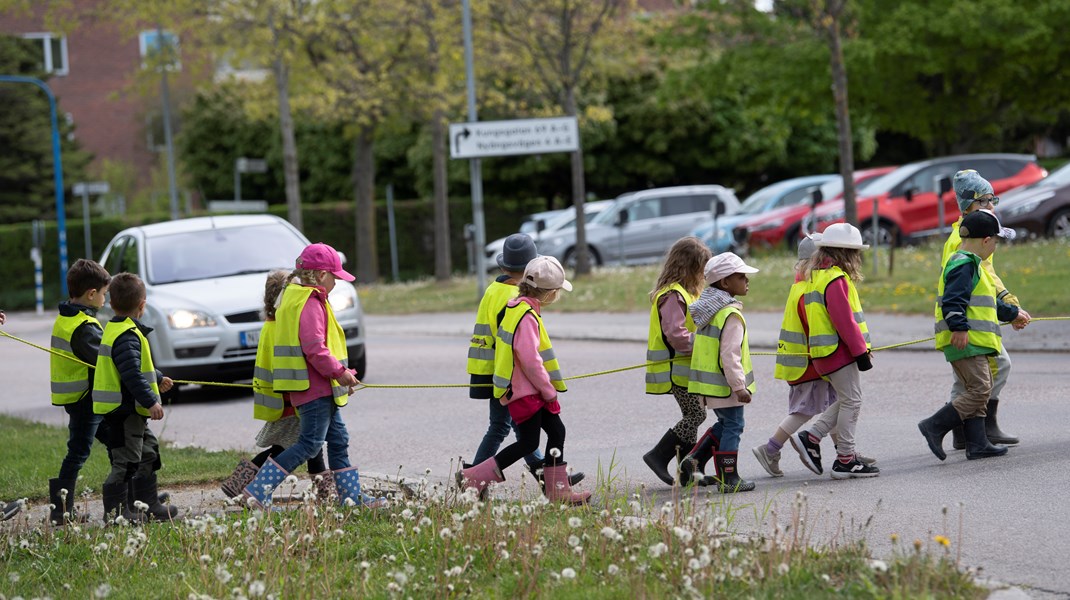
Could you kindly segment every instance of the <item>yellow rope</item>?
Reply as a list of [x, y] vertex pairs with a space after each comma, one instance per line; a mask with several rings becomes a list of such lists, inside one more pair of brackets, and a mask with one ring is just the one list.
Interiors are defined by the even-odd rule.
[[[358, 391], [365, 388], [382, 389], [452, 388], [481, 387], [492, 387], [492, 383], [475, 384], [373, 384], [359, 383], [354, 389]], [[624, 367], [565, 377], [564, 380], [575, 380], [612, 374], [680, 360], [680, 358], [646, 362]], [[42, 346], [0, 330], [0, 335], [55, 355], [77, 362], [90, 368], [95, 368], [95, 365], [87, 363], [75, 357], [68, 356], [47, 347]], [[177, 384], [256, 389], [255, 384], [228, 383], [205, 381], [185, 380], [172, 380]], [[922, 338], [873, 348], [872, 352], [877, 352], [932, 341], [935, 337]], [[805, 353], [751, 352], [756, 356], [775, 356], [779, 355], [796, 356], [809, 356]], [[1033, 317], [1030, 321], [1049, 321], [1070, 320], [1070, 317]]]

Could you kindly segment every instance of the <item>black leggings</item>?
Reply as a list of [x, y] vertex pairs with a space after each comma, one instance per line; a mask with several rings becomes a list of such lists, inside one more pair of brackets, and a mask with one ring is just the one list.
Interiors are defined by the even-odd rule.
[[[251, 461], [254, 465], [261, 468], [269, 457], [274, 458], [285, 450], [282, 446], [274, 445], [255, 456]], [[312, 458], [308, 460], [307, 465], [309, 474], [316, 474], [325, 472], [327, 468], [324, 460], [322, 447], [321, 450]]]
[[[546, 432], [547, 440], [545, 459], [547, 465], [564, 464], [563, 447], [566, 433], [564, 425], [559, 415], [551, 413], [545, 408], [541, 408], [535, 415], [522, 423], [516, 425], [517, 441], [499, 452], [495, 457], [499, 469], [503, 470], [535, 451], [539, 447], [540, 429]], [[551, 450], [556, 448], [560, 453], [560, 457], [552, 457]]]

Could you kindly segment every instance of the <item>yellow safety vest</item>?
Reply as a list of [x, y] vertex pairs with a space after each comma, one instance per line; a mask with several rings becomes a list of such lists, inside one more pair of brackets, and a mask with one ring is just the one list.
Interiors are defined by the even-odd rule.
[[51, 403], [58, 406], [72, 404], [83, 398], [90, 388], [90, 368], [74, 355], [71, 343], [74, 332], [85, 323], [91, 323], [100, 328], [100, 321], [80, 310], [75, 316], [57, 316], [51, 335], [51, 349], [55, 352], [50, 355]]
[[[122, 392], [121, 377], [111, 355], [113, 344], [120, 335], [131, 330], [138, 336], [141, 346], [141, 372], [150, 386], [156, 401], [160, 403], [160, 394], [149, 341], [130, 317], [120, 322], [108, 321], [104, 328], [96, 366], [93, 389], [93, 408], [95, 414], [107, 414], [119, 408], [122, 403]], [[137, 414], [148, 417], [150, 411], [135, 400], [134, 404]]]
[[799, 311], [799, 299], [808, 291], [809, 283], [804, 279], [793, 284], [790, 289], [782, 320], [782, 324], [778, 341], [778, 350], [774, 370], [774, 378], [788, 381], [794, 381], [800, 379], [805, 373], [810, 361], [806, 355], [809, 351], [808, 340]]
[[952, 333], [949, 329], [944, 317], [941, 304], [945, 286], [946, 277], [949, 271], [967, 262], [973, 262], [976, 267], [975, 283], [970, 297], [965, 316], [968, 322], [968, 343], [975, 346], [991, 349], [997, 353], [1002, 351], [1001, 333], [997, 315], [996, 288], [987, 271], [981, 267], [979, 257], [971, 253], [957, 252], [950, 257], [940, 279], [935, 309], [935, 341], [936, 349], [941, 350], [951, 344]]
[[732, 315], [738, 315], [744, 326], [744, 334], [741, 346], [741, 361], [744, 372], [746, 389], [753, 394], [756, 390], [756, 383], [753, 373], [749, 347], [749, 338], [744, 317], [737, 306], [726, 306], [716, 313], [710, 323], [696, 331], [693, 352], [691, 358], [688, 392], [706, 396], [723, 398], [731, 396], [732, 391], [725, 375], [720, 355], [720, 339], [725, 322]]
[[[670, 392], [672, 384], [687, 388], [690, 369], [689, 361], [684, 360], [654, 364], [649, 363], [675, 358], [676, 350], [666, 342], [662, 328], [658, 307], [662, 297], [666, 294], [675, 291], [681, 294], [686, 304], [694, 303], [694, 297], [678, 283], [674, 283], [658, 291], [651, 306], [646, 357], [646, 394], [664, 394]], [[690, 333], [697, 329], [690, 313], [685, 307], [685, 326]]]
[[518, 286], [494, 281], [488, 287], [480, 303], [470, 343], [467, 362], [467, 372], [471, 375], [492, 375], [494, 370], [496, 331], [498, 327], [497, 319], [498, 315], [511, 299], [516, 297], [518, 293]]
[[825, 293], [829, 285], [835, 280], [841, 277], [845, 278], [847, 284], [849, 305], [866, 343], [867, 349], [871, 348], [870, 336], [856, 288], [851, 279], [840, 267], [833, 266], [826, 269], [816, 269], [811, 272], [808, 288], [803, 294], [805, 310], [809, 328], [809, 349], [811, 358], [822, 358], [833, 354], [839, 346], [840, 338], [832, 322], [825, 303]]
[[256, 419], [267, 421], [276, 421], [282, 417], [285, 404], [281, 393], [275, 391], [273, 387], [273, 377], [272, 363], [275, 335], [275, 320], [265, 321], [261, 330], [254, 367], [253, 385], [254, 389], [254, 403], [253, 414]]
[[[982, 260], [981, 265], [988, 273], [997, 292], [996, 297], [1006, 303], [1020, 307], [1020, 301], [1015, 295], [1011, 294], [995, 271], [994, 264], [994, 254]], [[946, 267], [948, 261], [953, 254], [958, 251], [961, 245], [961, 238], [959, 232], [962, 218], [961, 216], [952, 227], [951, 232], [942, 249], [942, 255], [941, 268]]]
[[538, 350], [553, 387], [560, 392], [567, 391], [558, 362], [540, 315], [527, 303], [522, 301], [515, 306], [507, 307], [498, 332], [498, 338], [495, 350], [495, 368], [493, 378], [493, 397], [500, 399], [506, 392], [510, 385], [514, 365], [513, 348], [513, 339], [521, 319], [530, 312], [537, 321], [539, 332], [539, 343]]
[[[281, 303], [276, 312], [276, 321], [272, 359], [273, 389], [277, 392], [305, 391], [309, 388], [308, 366], [300, 342], [299, 331], [301, 312], [315, 288], [291, 283], [283, 291]], [[329, 352], [344, 365], [348, 367], [348, 354], [343, 330], [336, 320], [331, 306], [328, 302], [324, 302], [327, 320], [326, 343]], [[348, 402], [348, 388], [331, 379], [332, 395], [337, 406], [345, 406]]]

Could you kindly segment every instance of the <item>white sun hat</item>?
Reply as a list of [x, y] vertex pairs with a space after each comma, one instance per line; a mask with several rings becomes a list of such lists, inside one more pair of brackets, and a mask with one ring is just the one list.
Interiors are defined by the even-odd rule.
[[868, 244], [864, 244], [859, 230], [855, 227], [847, 223], [837, 223], [829, 226], [824, 230], [821, 239], [815, 241], [817, 247], [831, 247], [861, 250], [870, 248]]

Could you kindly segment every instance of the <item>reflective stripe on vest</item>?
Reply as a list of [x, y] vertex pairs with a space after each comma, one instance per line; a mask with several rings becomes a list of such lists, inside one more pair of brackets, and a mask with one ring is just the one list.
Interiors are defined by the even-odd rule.
[[648, 346], [646, 354], [646, 394], [661, 394], [670, 393], [672, 384], [687, 388], [690, 369], [690, 362], [686, 360], [659, 363], [653, 365], [648, 363], [675, 358], [676, 351], [666, 342], [658, 309], [660, 301], [666, 294], [675, 291], [682, 295], [685, 305], [685, 326], [689, 332], [694, 332], [696, 327], [691, 315], [686, 306], [694, 302], [694, 298], [678, 283], [674, 283], [658, 291], [651, 306], [648, 335]]
[[540, 315], [527, 303], [522, 301], [515, 306], [506, 308], [499, 330], [495, 350], [495, 369], [493, 377], [493, 392], [495, 398], [501, 398], [510, 386], [514, 363], [513, 350], [513, 341], [518, 325], [525, 314], [531, 313], [536, 320], [539, 332], [539, 342], [538, 351], [554, 388], [560, 392], [567, 391], [554, 351]]
[[[120, 322], [108, 321], [104, 328], [95, 371], [93, 390], [93, 408], [95, 414], [107, 414], [119, 408], [122, 403], [122, 387], [120, 374], [112, 357], [112, 348], [117, 338], [122, 334], [131, 330], [138, 336], [141, 346], [141, 372], [150, 386], [156, 402], [160, 402], [160, 395], [149, 342], [132, 319], [128, 318]], [[134, 404], [137, 414], [148, 417], [150, 411], [135, 399]]]
[[848, 288], [848, 301], [856, 322], [865, 341], [867, 349], [872, 347], [868, 328], [856, 288], [851, 279], [841, 268], [833, 266], [826, 269], [816, 269], [811, 271], [807, 289], [802, 297], [809, 327], [809, 350], [811, 358], [822, 358], [833, 354], [839, 346], [840, 338], [833, 325], [825, 303], [825, 293], [828, 286], [835, 280], [843, 276]]
[[720, 355], [720, 340], [726, 320], [732, 315], [737, 315], [743, 323], [744, 333], [741, 345], [741, 361], [744, 372], [746, 389], [753, 394], [756, 390], [756, 384], [753, 373], [749, 347], [749, 336], [743, 316], [736, 306], [726, 306], [716, 313], [710, 323], [696, 331], [688, 387], [690, 393], [722, 398], [731, 396], [732, 390], [724, 373]]
[[492, 375], [494, 371], [495, 345], [498, 315], [506, 306], [509, 300], [516, 297], [519, 289], [514, 285], [494, 281], [489, 285], [480, 302], [468, 352], [467, 371], [469, 375]]
[[799, 300], [807, 291], [809, 285], [808, 281], [798, 281], [791, 286], [784, 311], [778, 343], [778, 347], [774, 372], [775, 378], [787, 381], [795, 381], [803, 376], [809, 364], [809, 357], [805, 355], [809, 352], [809, 346], [802, 319], [799, 313]]
[[91, 323], [100, 328], [100, 321], [80, 310], [75, 316], [58, 316], [51, 332], [51, 347], [54, 352], [50, 356], [51, 401], [53, 405], [65, 405], [74, 403], [80, 400], [90, 388], [90, 368], [74, 355], [71, 343], [74, 332], [85, 323]]
[[285, 403], [281, 394], [273, 389], [273, 379], [272, 362], [275, 334], [275, 321], [265, 321], [260, 333], [253, 375], [254, 403], [253, 416], [257, 419], [267, 421], [275, 421], [282, 417]]
[[957, 252], [949, 258], [939, 282], [937, 299], [935, 307], [935, 344], [938, 351], [950, 345], [952, 334], [945, 320], [941, 304], [948, 272], [966, 263], [973, 263], [975, 267], [975, 281], [968, 304], [965, 316], [968, 324], [968, 344], [1000, 352], [1002, 348], [1001, 333], [997, 317], [996, 288], [987, 270], [980, 266], [980, 258], [972, 254]]
[[[283, 290], [282, 299], [276, 313], [276, 320], [272, 360], [273, 390], [278, 392], [306, 391], [309, 387], [308, 366], [301, 346], [299, 334], [300, 318], [305, 305], [315, 288], [291, 283]], [[337, 321], [329, 302], [323, 302], [327, 319], [326, 328], [326, 345], [330, 353], [345, 366], [349, 365], [344, 333]], [[348, 402], [348, 388], [331, 379], [332, 395], [337, 406], [345, 406]]]

